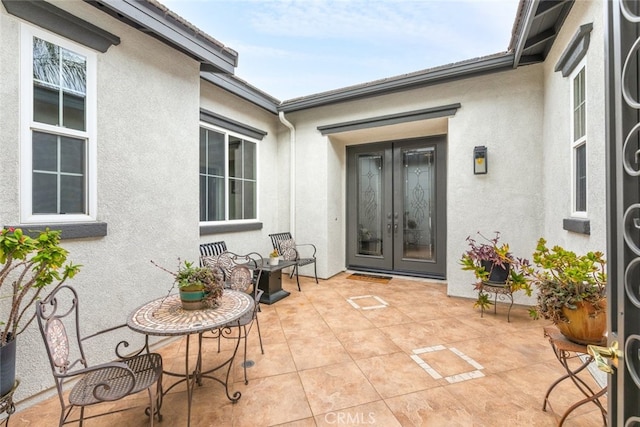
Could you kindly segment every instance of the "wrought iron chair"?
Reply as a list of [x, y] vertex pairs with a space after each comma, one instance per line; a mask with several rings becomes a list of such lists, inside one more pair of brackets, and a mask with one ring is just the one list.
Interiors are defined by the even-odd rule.
[[[228, 251], [216, 256], [201, 257], [203, 264], [221, 272], [221, 276], [224, 277], [225, 287], [234, 290], [253, 294], [255, 304], [253, 309], [239, 319], [227, 324], [213, 332], [213, 338], [218, 339], [218, 352], [220, 352], [220, 342], [221, 338], [239, 339], [244, 341], [244, 359], [243, 364], [245, 384], [248, 384], [247, 369], [247, 340], [254, 321], [257, 328], [261, 351], [264, 355], [264, 350], [262, 341], [258, 316], [260, 309], [260, 301], [263, 291], [258, 286], [262, 270], [263, 262], [261, 255], [254, 252], [244, 255], [236, 254]], [[236, 334], [232, 330], [239, 328]]]
[[[313, 264], [314, 268], [314, 275], [316, 283], [318, 282], [316, 263], [316, 249], [315, 245], [309, 243], [301, 244], [296, 244], [290, 232], [269, 234], [274, 249], [278, 251], [279, 255], [288, 261], [295, 261], [296, 263], [290, 274], [290, 278], [292, 278], [295, 272], [299, 291], [301, 290], [300, 287], [298, 274], [299, 272], [299, 267], [307, 265]], [[297, 249], [303, 247], [309, 247], [313, 249], [313, 253], [309, 256], [301, 257], [299, 249]], [[309, 252], [308, 248], [305, 252]]]
[[217, 256], [227, 251], [227, 247], [225, 241], [219, 241], [217, 242], [213, 242], [200, 244], [199, 248], [200, 252], [200, 265], [204, 267], [203, 261], [203, 257], [213, 256]]
[[[63, 284], [43, 300], [36, 303], [36, 315], [49, 359], [61, 406], [59, 425], [76, 422], [83, 426], [85, 407], [105, 402], [111, 402], [142, 391], [147, 390], [149, 397], [149, 406], [145, 412], [150, 419], [151, 427], [157, 414], [159, 422], [162, 418], [160, 412], [162, 401], [162, 381], [163, 366], [160, 354], [149, 352], [148, 341], [137, 352], [125, 356], [121, 353], [130, 343], [121, 339], [115, 347], [116, 361], [94, 365], [88, 363], [83, 346], [89, 344], [88, 340], [126, 326], [125, 324], [110, 328], [88, 336], [83, 337], [80, 332], [78, 295], [72, 287]], [[72, 379], [76, 380], [66, 400], [64, 396], [63, 383]], [[80, 407], [78, 419], [68, 420], [70, 414], [74, 407]], [[87, 419], [122, 411], [128, 408], [90, 415]]]

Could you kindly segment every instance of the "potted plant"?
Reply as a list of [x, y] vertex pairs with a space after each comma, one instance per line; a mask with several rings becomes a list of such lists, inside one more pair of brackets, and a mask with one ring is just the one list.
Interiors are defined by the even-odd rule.
[[67, 263], [68, 252], [59, 245], [60, 232], [47, 229], [41, 232], [37, 238], [33, 238], [26, 234], [19, 228], [7, 228], [0, 230], [0, 305], [3, 313], [0, 319], [0, 393], [1, 397], [12, 389], [15, 379], [15, 359], [16, 339], [29, 325], [35, 317], [35, 310], [30, 309], [36, 301], [41, 298], [46, 287], [52, 285], [57, 288], [79, 271], [80, 266]]
[[206, 266], [202, 267], [195, 266], [193, 262], [185, 261], [181, 262], [179, 258], [177, 272], [170, 271], [158, 265], [152, 261], [151, 262], [158, 267], [174, 276], [174, 282], [178, 287], [182, 305], [185, 310], [195, 310], [205, 308], [213, 308], [217, 306], [218, 299], [222, 296], [224, 287], [224, 282], [222, 278], [222, 274], [216, 274], [212, 268]]
[[551, 320], [569, 340], [582, 344], [603, 344], [606, 340], [606, 282], [605, 261], [603, 252], [591, 252], [581, 255], [557, 245], [549, 248], [545, 239], [540, 238], [533, 256], [533, 262], [539, 269], [532, 275], [532, 281], [538, 289], [537, 305], [530, 309], [530, 314], [534, 319], [543, 318]]
[[278, 265], [279, 263], [279, 254], [277, 250], [275, 248], [269, 255], [269, 265]]
[[490, 286], [496, 288], [502, 288], [509, 294], [522, 290], [530, 297], [532, 290], [528, 276], [532, 270], [528, 259], [515, 257], [510, 251], [508, 244], [500, 242], [500, 232], [495, 232], [494, 238], [487, 238], [479, 232], [477, 233], [483, 241], [478, 241], [470, 236], [467, 237], [468, 249], [463, 254], [460, 261], [463, 270], [472, 271], [476, 279], [475, 288], [478, 292], [478, 297], [474, 305], [484, 310], [492, 304], [485, 287]]

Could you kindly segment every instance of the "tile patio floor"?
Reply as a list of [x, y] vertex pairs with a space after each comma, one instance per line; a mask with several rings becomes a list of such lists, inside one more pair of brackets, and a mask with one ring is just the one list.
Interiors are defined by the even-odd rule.
[[[322, 426], [367, 425], [384, 426], [555, 426], [565, 409], [583, 397], [568, 380], [551, 393], [552, 409], [547, 412], [541, 410], [545, 391], [564, 372], [543, 335], [543, 327], [549, 323], [529, 320], [526, 307], [514, 306], [509, 324], [506, 320], [507, 305], [499, 304], [497, 316], [491, 311], [482, 318], [471, 300], [446, 296], [446, 285], [417, 279], [394, 278], [386, 285], [347, 279], [348, 273], [342, 273], [317, 285], [311, 278], [301, 278], [302, 292], [298, 292], [294, 281], [283, 279], [290, 296], [272, 305], [263, 305], [259, 316], [265, 353], [261, 355], [255, 327], [250, 335], [248, 357], [256, 363], [248, 369], [249, 384], [245, 386], [240, 362], [234, 365], [232, 391], [239, 390], [243, 395], [237, 404], [231, 404], [224, 395], [223, 387], [215, 381], [207, 380], [194, 391], [191, 426]], [[59, 415], [59, 405], [55, 397], [17, 412], [11, 417], [10, 426], [55, 426]], [[143, 413], [147, 396], [142, 394], [128, 401], [133, 410], [89, 420], [85, 426], [147, 426], [148, 420]], [[162, 407], [163, 421], [155, 425], [169, 427], [186, 425], [185, 386], [177, 386], [166, 396]], [[601, 426], [600, 411], [591, 403], [575, 410], [564, 426]], [[184, 340], [177, 340], [160, 348], [166, 368], [181, 369], [184, 364]], [[204, 352], [205, 366], [228, 353], [232, 341], [227, 341], [219, 354], [214, 340], [208, 340]], [[165, 377], [165, 388], [174, 379]], [[587, 372], [589, 384], [595, 384]]]

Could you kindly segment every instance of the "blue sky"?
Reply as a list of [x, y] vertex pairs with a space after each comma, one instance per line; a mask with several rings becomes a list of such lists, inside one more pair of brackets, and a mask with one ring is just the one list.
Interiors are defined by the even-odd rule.
[[166, 6], [206, 33], [239, 53], [237, 76], [278, 99], [285, 100], [349, 86], [505, 51], [508, 46], [519, 0], [216, 0], [159, 0]]

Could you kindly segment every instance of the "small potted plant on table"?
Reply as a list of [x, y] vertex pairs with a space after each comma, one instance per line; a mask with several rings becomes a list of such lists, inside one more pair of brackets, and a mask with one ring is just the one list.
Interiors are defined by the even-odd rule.
[[534, 319], [543, 318], [551, 320], [565, 337], [572, 341], [582, 344], [591, 344], [600, 345], [606, 342], [606, 284], [605, 261], [603, 252], [591, 252], [581, 255], [557, 245], [549, 248], [545, 239], [540, 238], [533, 256], [533, 262], [538, 268], [531, 278], [538, 290], [537, 305], [530, 309], [530, 314]]
[[177, 274], [157, 264], [152, 260], [152, 264], [175, 277], [174, 283], [178, 286], [182, 307], [186, 310], [196, 310], [206, 308], [213, 308], [217, 306], [217, 302], [223, 293], [224, 286], [223, 273], [218, 273], [209, 267], [199, 267], [188, 261], [182, 262], [178, 259], [178, 267]]
[[510, 251], [508, 243], [500, 243], [500, 232], [496, 232], [494, 238], [487, 238], [479, 232], [477, 234], [484, 240], [480, 242], [470, 236], [467, 237], [468, 249], [461, 257], [460, 262], [463, 270], [472, 271], [476, 279], [474, 286], [478, 293], [478, 297], [473, 307], [480, 307], [482, 313], [494, 303], [489, 297], [489, 293], [494, 293], [496, 301], [499, 295], [505, 296], [511, 300], [511, 304], [509, 308], [508, 321], [513, 299], [513, 293], [521, 290], [525, 292], [527, 296], [531, 295], [532, 289], [528, 277], [531, 272], [531, 266], [527, 259], [515, 257]]

